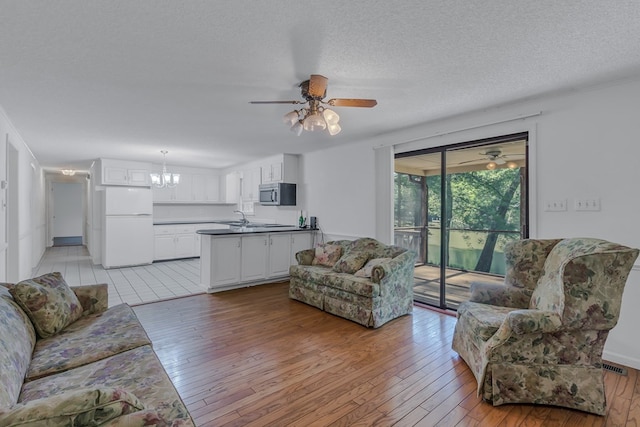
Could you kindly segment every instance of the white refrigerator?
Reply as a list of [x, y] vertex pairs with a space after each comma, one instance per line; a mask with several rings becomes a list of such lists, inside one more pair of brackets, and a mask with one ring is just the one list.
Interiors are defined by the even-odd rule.
[[109, 268], [149, 264], [153, 262], [154, 245], [153, 224], [153, 211], [152, 192], [150, 188], [118, 187], [106, 187], [104, 191], [104, 211], [102, 264], [105, 269]]

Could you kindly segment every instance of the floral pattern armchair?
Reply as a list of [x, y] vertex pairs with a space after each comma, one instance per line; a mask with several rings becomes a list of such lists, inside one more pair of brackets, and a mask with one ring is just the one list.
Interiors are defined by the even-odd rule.
[[504, 286], [475, 283], [471, 289], [471, 299], [460, 305], [452, 346], [472, 369], [478, 384], [478, 394], [495, 405], [510, 403], [535, 403], [567, 407], [603, 415], [606, 409], [602, 364], [602, 353], [608, 333], [616, 324], [619, 317], [623, 291], [629, 273], [638, 255], [638, 250], [602, 240], [587, 238], [572, 238], [561, 240], [523, 240], [512, 243], [505, 248], [506, 275]]

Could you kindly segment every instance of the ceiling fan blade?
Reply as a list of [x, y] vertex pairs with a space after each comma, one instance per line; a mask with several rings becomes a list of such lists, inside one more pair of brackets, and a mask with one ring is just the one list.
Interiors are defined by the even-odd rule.
[[464, 161], [458, 163], [458, 165], [461, 165], [469, 163], [478, 162], [484, 159], [480, 158], [480, 159], [476, 159]]
[[302, 101], [249, 101], [250, 104], [300, 104], [305, 103]]
[[334, 106], [349, 107], [364, 107], [369, 108], [373, 107], [377, 105], [377, 101], [373, 99], [351, 99], [339, 98], [330, 99], [327, 104]]
[[493, 160], [496, 164], [501, 165], [506, 163], [506, 161], [502, 158], [499, 157]]
[[312, 97], [321, 99], [325, 97], [326, 93], [327, 84], [328, 78], [321, 75], [311, 74], [309, 81], [308, 90], [308, 94]]

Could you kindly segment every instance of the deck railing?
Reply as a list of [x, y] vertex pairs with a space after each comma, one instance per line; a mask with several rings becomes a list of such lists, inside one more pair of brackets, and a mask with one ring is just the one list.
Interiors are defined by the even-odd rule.
[[[449, 234], [448, 262], [446, 267], [455, 268], [467, 271], [474, 271], [481, 252], [487, 238], [492, 233], [498, 235], [490, 270], [488, 273], [502, 275], [504, 274], [504, 259], [502, 255], [504, 245], [510, 241], [520, 238], [520, 232], [511, 230], [487, 230], [451, 228]], [[419, 255], [417, 262], [421, 264], [440, 266], [441, 243], [440, 238], [441, 228], [439, 223], [420, 227], [398, 227], [394, 229], [394, 244], [401, 247], [415, 251]]]

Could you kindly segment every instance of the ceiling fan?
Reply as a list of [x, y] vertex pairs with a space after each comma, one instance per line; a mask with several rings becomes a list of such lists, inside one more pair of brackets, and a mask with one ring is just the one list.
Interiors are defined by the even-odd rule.
[[341, 131], [339, 124], [339, 115], [334, 111], [324, 106], [327, 105], [333, 107], [361, 107], [370, 108], [376, 106], [378, 101], [371, 99], [333, 98], [325, 102], [327, 84], [328, 78], [317, 74], [311, 74], [310, 79], [300, 82], [301, 94], [305, 101], [250, 101], [251, 104], [308, 104], [308, 107], [304, 107], [299, 110], [294, 110], [286, 114], [283, 119], [286, 124], [290, 126], [290, 130], [299, 136], [303, 130], [309, 131], [326, 130], [331, 135], [335, 135]]
[[498, 148], [493, 148], [483, 152], [477, 153], [485, 157], [478, 159], [470, 160], [459, 163], [461, 165], [467, 163], [476, 162], [479, 160], [487, 160], [489, 161], [485, 167], [490, 170], [496, 169], [498, 165], [502, 165], [506, 163], [510, 169], [514, 169], [518, 167], [517, 163], [513, 161], [507, 159], [512, 156], [502, 154], [502, 151]]

